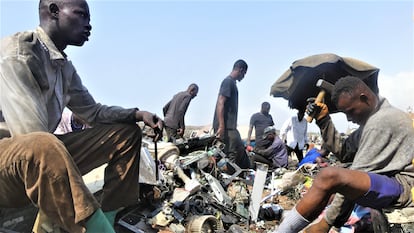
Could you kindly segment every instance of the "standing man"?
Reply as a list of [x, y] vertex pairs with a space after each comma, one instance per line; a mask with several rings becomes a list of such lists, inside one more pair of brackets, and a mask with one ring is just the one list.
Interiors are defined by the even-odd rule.
[[307, 130], [307, 122], [304, 118], [304, 110], [299, 110], [296, 116], [293, 116], [286, 120], [281, 129], [280, 133], [282, 140], [286, 142], [288, 152], [289, 156], [293, 150], [294, 151], [299, 163], [303, 158], [303, 150], [308, 147]]
[[269, 126], [273, 126], [274, 124], [272, 117], [269, 113], [270, 109], [270, 104], [267, 102], [263, 102], [261, 106], [261, 111], [252, 115], [250, 119], [250, 121], [246, 146], [250, 146], [252, 130], [254, 126], [255, 130], [255, 147], [258, 149], [264, 149], [267, 143], [267, 140], [263, 139], [262, 134], [263, 136], [264, 129]]
[[414, 205], [410, 192], [414, 184], [414, 167], [412, 163], [413, 158], [414, 130], [411, 126], [412, 122], [408, 114], [394, 107], [384, 98], [379, 97], [377, 93], [372, 91], [363, 81], [356, 77], [349, 76], [339, 79], [335, 84], [331, 99], [338, 110], [346, 114], [348, 120], [361, 126], [344, 140], [340, 136], [336, 130], [330, 117], [327, 107], [324, 103], [313, 103], [308, 106], [308, 113], [315, 118], [324, 140], [324, 146], [339, 158], [355, 151], [355, 156], [349, 169], [337, 167], [328, 167], [321, 170], [314, 180], [311, 188], [283, 220], [277, 232], [284, 233], [296, 233], [315, 220], [325, 208], [332, 194], [336, 194], [323, 219], [305, 230], [309, 233], [321, 233], [328, 232], [332, 226], [341, 227], [347, 220], [355, 204], [376, 209], [380, 209], [394, 207], [401, 208]]
[[173, 142], [178, 138], [182, 138], [185, 130], [185, 126], [184, 117], [191, 100], [197, 96], [199, 89], [197, 85], [193, 83], [194, 84], [190, 84], [186, 91], [180, 92], [173, 96], [173, 97], [163, 108], [164, 120], [164, 124], [166, 132], [168, 137], [168, 141]]
[[[32, 31], [19, 32], [0, 41], [0, 180], [0, 206], [15, 208], [34, 203], [47, 218], [68, 232], [87, 232], [114, 233], [113, 222], [116, 211], [120, 208], [135, 204], [139, 195], [139, 167], [142, 132], [135, 122], [142, 121], [158, 132], [162, 129], [162, 121], [152, 113], [135, 108], [127, 109], [115, 106], [107, 106], [96, 102], [82, 82], [73, 65], [64, 51], [68, 45], [81, 46], [88, 40], [91, 31], [89, 6], [85, 0], [40, 0], [39, 7], [40, 26]], [[68, 107], [71, 111], [93, 127], [74, 133], [70, 133], [56, 136], [52, 134], [58, 125], [65, 107]], [[98, 202], [83, 182], [82, 175], [107, 162], [101, 203]]]
[[244, 148], [244, 146], [237, 128], [238, 102], [238, 91], [236, 81], [241, 81], [244, 77], [247, 71], [248, 67], [247, 63], [243, 60], [237, 60], [234, 64], [232, 71], [222, 82], [220, 88], [216, 105], [213, 123], [213, 128], [216, 135], [219, 138], [225, 143], [224, 151], [230, 160], [236, 163], [240, 168], [249, 168], [250, 164], [249, 159]]

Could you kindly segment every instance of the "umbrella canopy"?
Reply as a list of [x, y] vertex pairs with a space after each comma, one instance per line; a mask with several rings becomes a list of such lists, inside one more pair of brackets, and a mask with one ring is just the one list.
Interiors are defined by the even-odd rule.
[[[353, 58], [341, 57], [335, 54], [328, 53], [326, 54], [320, 54], [311, 56], [295, 61], [287, 71], [272, 85], [270, 94], [276, 97], [282, 97], [286, 99], [290, 108], [300, 109], [305, 110], [307, 104], [306, 100], [310, 97], [316, 97], [321, 89], [316, 86], [318, 79], [323, 79], [333, 84], [339, 79], [349, 75], [357, 77], [361, 79], [376, 93], [378, 93], [378, 89], [377, 80], [379, 69], [362, 61]], [[333, 113], [337, 112], [337, 107], [330, 101], [331, 97], [330, 93], [326, 93], [325, 100], [330, 112]]]

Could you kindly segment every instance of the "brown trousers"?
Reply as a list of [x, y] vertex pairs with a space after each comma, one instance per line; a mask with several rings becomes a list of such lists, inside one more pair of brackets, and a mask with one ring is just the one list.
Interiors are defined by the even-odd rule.
[[142, 134], [140, 128], [134, 124], [100, 124], [95, 127], [78, 132], [55, 136], [49, 133], [39, 132], [0, 139], [0, 207], [21, 207], [32, 202], [40, 209], [53, 221], [60, 225], [68, 232], [84, 232], [83, 221], [95, 211], [100, 205], [85, 185], [82, 179], [82, 175], [103, 164], [108, 163], [105, 174], [101, 206], [104, 212], [137, 203], [139, 192], [138, 180], [139, 174], [139, 159]]

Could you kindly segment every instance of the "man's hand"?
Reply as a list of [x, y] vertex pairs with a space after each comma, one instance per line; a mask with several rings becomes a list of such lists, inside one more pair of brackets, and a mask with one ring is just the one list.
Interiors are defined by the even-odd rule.
[[177, 130], [177, 135], [180, 135], [178, 136], [183, 137], [184, 133], [184, 129], [180, 128], [178, 129]]
[[160, 118], [155, 114], [145, 111], [136, 111], [136, 114], [135, 114], [137, 121], [142, 121], [147, 125], [151, 127], [154, 131], [155, 135], [154, 141], [157, 141], [161, 136], [162, 138], [163, 122], [161, 118]]
[[266, 149], [258, 149], [256, 146], [253, 150], [254, 153], [257, 154], [264, 155], [265, 153], [264, 154], [265, 150]]
[[323, 118], [329, 114], [329, 111], [327, 105], [321, 102], [315, 102], [315, 98], [312, 97], [307, 99], [308, 104], [306, 108], [306, 111], [307, 115], [317, 119], [318, 120], [322, 119]]
[[319, 222], [311, 225], [302, 232], [307, 233], [328, 233], [330, 229], [330, 227], [329, 225], [323, 217]]
[[224, 127], [219, 127], [217, 130], [216, 135], [215, 133], [216, 138], [221, 139], [221, 141], [224, 137], [224, 130], [225, 132]]

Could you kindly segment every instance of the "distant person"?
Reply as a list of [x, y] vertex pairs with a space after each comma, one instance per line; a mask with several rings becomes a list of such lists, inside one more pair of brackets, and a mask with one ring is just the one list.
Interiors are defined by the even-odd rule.
[[[339, 111], [344, 113], [349, 121], [361, 126], [345, 139], [341, 138], [332, 121], [326, 103], [312, 103], [307, 106], [308, 115], [312, 116], [316, 119], [316, 123], [320, 129], [326, 147], [338, 158], [354, 150], [355, 155], [349, 169], [338, 167], [328, 167], [321, 170], [316, 176], [310, 189], [284, 218], [276, 232], [285, 233], [297, 233], [315, 220], [323, 210], [326, 210], [324, 217], [307, 228], [304, 232], [311, 233], [328, 233], [331, 227], [339, 228], [346, 222], [355, 204], [376, 209], [413, 207], [414, 203], [410, 193], [414, 183], [414, 167], [412, 163], [413, 158], [414, 130], [411, 126], [412, 122], [408, 114], [390, 105], [388, 101], [378, 95], [378, 90], [372, 91], [360, 78], [349, 76], [340, 79], [335, 83], [331, 98]], [[326, 207], [333, 193], [335, 197], [327, 209]]]
[[[161, 119], [149, 112], [132, 108], [128, 109], [116, 106], [109, 106], [97, 103], [84, 85], [74, 66], [64, 51], [68, 45], [81, 46], [89, 39], [91, 31], [89, 6], [85, 0], [40, 0], [39, 11], [40, 26], [33, 30], [16, 33], [0, 40], [0, 128], [2, 132], [0, 142], [0, 207], [15, 208], [33, 204], [55, 225], [70, 233], [87, 232], [114, 233], [114, 218], [117, 211], [121, 208], [136, 204], [139, 196], [139, 166], [142, 135], [142, 130], [136, 123], [142, 121], [158, 133], [163, 128]], [[65, 106], [93, 127], [78, 132], [59, 135], [52, 135], [61, 119]], [[83, 182], [82, 176], [97, 167], [108, 164], [105, 172], [104, 183], [100, 203]]]
[[246, 143], [246, 147], [251, 145], [251, 136], [253, 128], [254, 126], [255, 130], [255, 147], [259, 149], [263, 149], [265, 147], [266, 141], [262, 136], [265, 128], [269, 126], [273, 126], [274, 124], [272, 116], [269, 114], [270, 108], [270, 104], [267, 102], [263, 102], [261, 106], [261, 111], [256, 113], [251, 116], [250, 121], [247, 139]]
[[271, 169], [279, 168], [281, 167], [286, 168], [288, 165], [288, 155], [287, 150], [285, 145], [276, 133], [276, 129], [272, 126], [267, 126], [264, 130], [262, 137], [265, 141], [264, 145], [268, 145], [263, 148], [254, 147], [254, 153], [251, 158], [252, 160], [251, 168], [255, 169], [254, 162], [259, 162], [263, 163], [268, 164]]
[[89, 128], [88, 124], [81, 119], [75, 114], [74, 114], [70, 111], [63, 111], [61, 120], [56, 129], [54, 133], [59, 135], [61, 134], [65, 134], [71, 132], [78, 132], [87, 128]]
[[315, 148], [313, 148], [309, 149], [304, 158], [298, 163], [298, 167], [306, 163], [318, 164], [321, 167], [325, 167], [328, 165], [326, 161], [326, 158], [329, 154], [329, 150], [327, 150], [322, 144], [321, 149]]
[[225, 144], [224, 152], [230, 160], [234, 162], [240, 167], [246, 169], [250, 167], [250, 163], [238, 130], [237, 129], [238, 101], [238, 91], [236, 81], [241, 81], [244, 77], [247, 71], [248, 67], [247, 63], [243, 60], [237, 60], [234, 64], [231, 73], [222, 81], [219, 92], [214, 115], [213, 126], [214, 131], [217, 137], [221, 139]]
[[197, 96], [199, 88], [196, 84], [192, 83], [194, 84], [190, 84], [186, 91], [180, 92], [173, 96], [173, 97], [163, 108], [164, 120], [164, 124], [168, 139], [171, 142], [175, 142], [175, 139], [183, 137], [185, 129], [185, 123], [184, 118], [188, 107], [192, 99]]
[[297, 158], [300, 163], [303, 158], [303, 150], [308, 147], [307, 130], [307, 122], [304, 118], [304, 111], [302, 110], [297, 112], [297, 115], [291, 117], [285, 121], [280, 130], [281, 139], [285, 141], [289, 156], [292, 152], [295, 152]]

